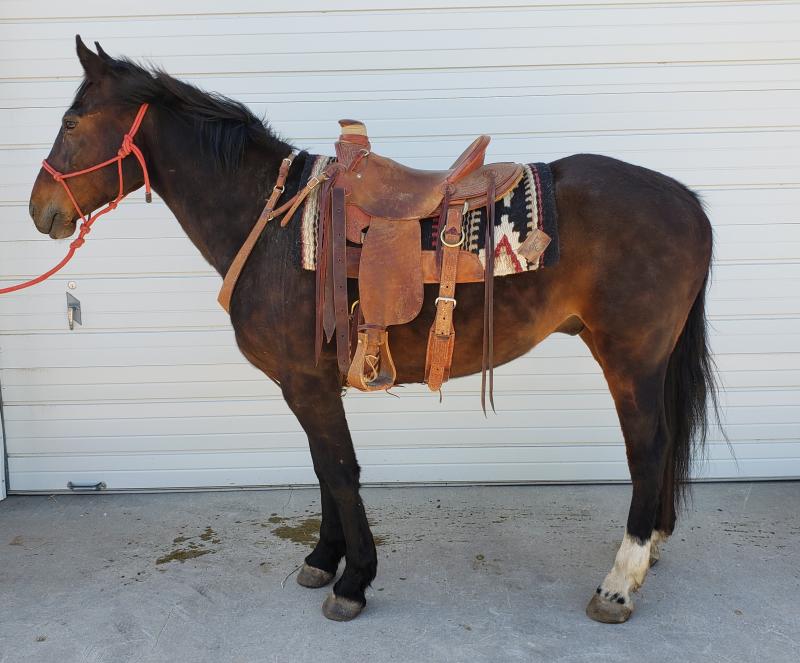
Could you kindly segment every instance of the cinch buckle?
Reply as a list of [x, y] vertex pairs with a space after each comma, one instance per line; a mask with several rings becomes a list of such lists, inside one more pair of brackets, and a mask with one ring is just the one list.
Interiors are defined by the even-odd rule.
[[447, 297], [441, 296], [435, 299], [435, 305], [439, 306], [438, 305], [440, 301], [447, 303], [452, 303], [453, 305], [454, 310], [455, 308], [457, 303], [455, 298], [451, 297]]

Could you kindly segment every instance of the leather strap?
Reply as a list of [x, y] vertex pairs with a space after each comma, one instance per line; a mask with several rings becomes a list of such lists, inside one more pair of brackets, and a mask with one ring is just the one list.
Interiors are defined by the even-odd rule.
[[455, 331], [453, 325], [453, 313], [456, 303], [454, 297], [460, 246], [463, 242], [461, 208], [453, 206], [448, 208], [445, 226], [440, 235], [442, 257], [440, 286], [435, 319], [429, 334], [425, 381], [431, 391], [438, 391], [449, 376], [455, 337]]
[[281, 163], [275, 185], [256, 223], [245, 241], [234, 258], [223, 280], [223, 284], [218, 296], [218, 302], [226, 312], [230, 312], [230, 302], [238, 279], [254, 247], [267, 224], [273, 217], [273, 211], [278, 200], [285, 189], [285, 182], [292, 163], [297, 154], [293, 150]]
[[272, 218], [285, 213], [280, 223], [281, 227], [285, 227], [291, 220], [297, 210], [315, 188], [328, 179], [336, 172], [337, 165], [333, 164], [329, 166], [318, 176], [310, 178], [304, 187], [289, 201], [272, 213]]
[[331, 209], [330, 192], [333, 182], [329, 180], [324, 183], [320, 193], [317, 246], [316, 293], [315, 355], [315, 364], [318, 364], [323, 344], [323, 331], [327, 334], [328, 341], [332, 339], [334, 320], [332, 313], [332, 293], [328, 296], [328, 286], [332, 283], [331, 268], [329, 262], [330, 215]]
[[333, 302], [335, 315], [336, 333], [337, 357], [339, 368], [343, 375], [347, 375], [350, 364], [350, 352], [349, 317], [347, 289], [346, 230], [345, 203], [345, 191], [343, 187], [334, 185], [331, 196], [331, 207], [332, 235], [330, 239], [332, 264], [333, 288]]
[[487, 376], [488, 372], [488, 387], [489, 401], [494, 412], [495, 410], [493, 399], [493, 291], [495, 246], [494, 237], [495, 215], [495, 197], [496, 181], [494, 173], [490, 171], [487, 175], [487, 197], [485, 237], [484, 309], [482, 367], [481, 390], [481, 404], [484, 414], [486, 414], [486, 398]]

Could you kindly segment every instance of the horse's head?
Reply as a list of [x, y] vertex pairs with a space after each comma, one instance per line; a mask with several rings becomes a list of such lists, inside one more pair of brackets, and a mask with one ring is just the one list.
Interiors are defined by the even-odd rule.
[[[115, 94], [115, 89], [125, 71], [96, 44], [98, 53], [89, 50], [77, 35], [77, 54], [86, 75], [71, 106], [63, 116], [61, 126], [46, 161], [58, 173], [71, 173], [93, 167], [117, 156], [124, 135], [130, 128], [137, 111], [129, 105], [121, 103]], [[74, 233], [79, 215], [65, 188], [54, 175], [43, 167], [38, 174], [30, 197], [29, 210], [37, 229], [55, 239], [69, 237]], [[125, 158], [121, 162], [124, 186], [121, 193], [118, 167], [114, 162], [108, 166], [66, 179], [76, 203], [84, 213], [88, 213], [109, 202], [140, 187], [144, 182], [143, 171], [135, 159]]]

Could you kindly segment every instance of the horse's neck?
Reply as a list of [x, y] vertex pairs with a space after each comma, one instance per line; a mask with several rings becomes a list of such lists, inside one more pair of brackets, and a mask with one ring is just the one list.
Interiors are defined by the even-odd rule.
[[163, 113], [155, 117], [144, 135], [148, 155], [147, 160], [153, 188], [169, 207], [190, 239], [219, 274], [224, 275], [261, 211], [267, 194], [274, 186], [280, 162], [290, 148], [276, 140], [274, 150], [251, 145], [246, 147], [240, 168], [235, 172], [221, 172], [205, 152], [190, 128]]

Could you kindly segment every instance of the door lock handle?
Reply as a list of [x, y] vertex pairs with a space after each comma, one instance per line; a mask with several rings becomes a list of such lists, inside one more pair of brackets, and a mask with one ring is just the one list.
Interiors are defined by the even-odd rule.
[[75, 322], [76, 323], [82, 326], [81, 305], [79, 300], [68, 292], [66, 293], [67, 307], [67, 317], [69, 329], [73, 331]]

